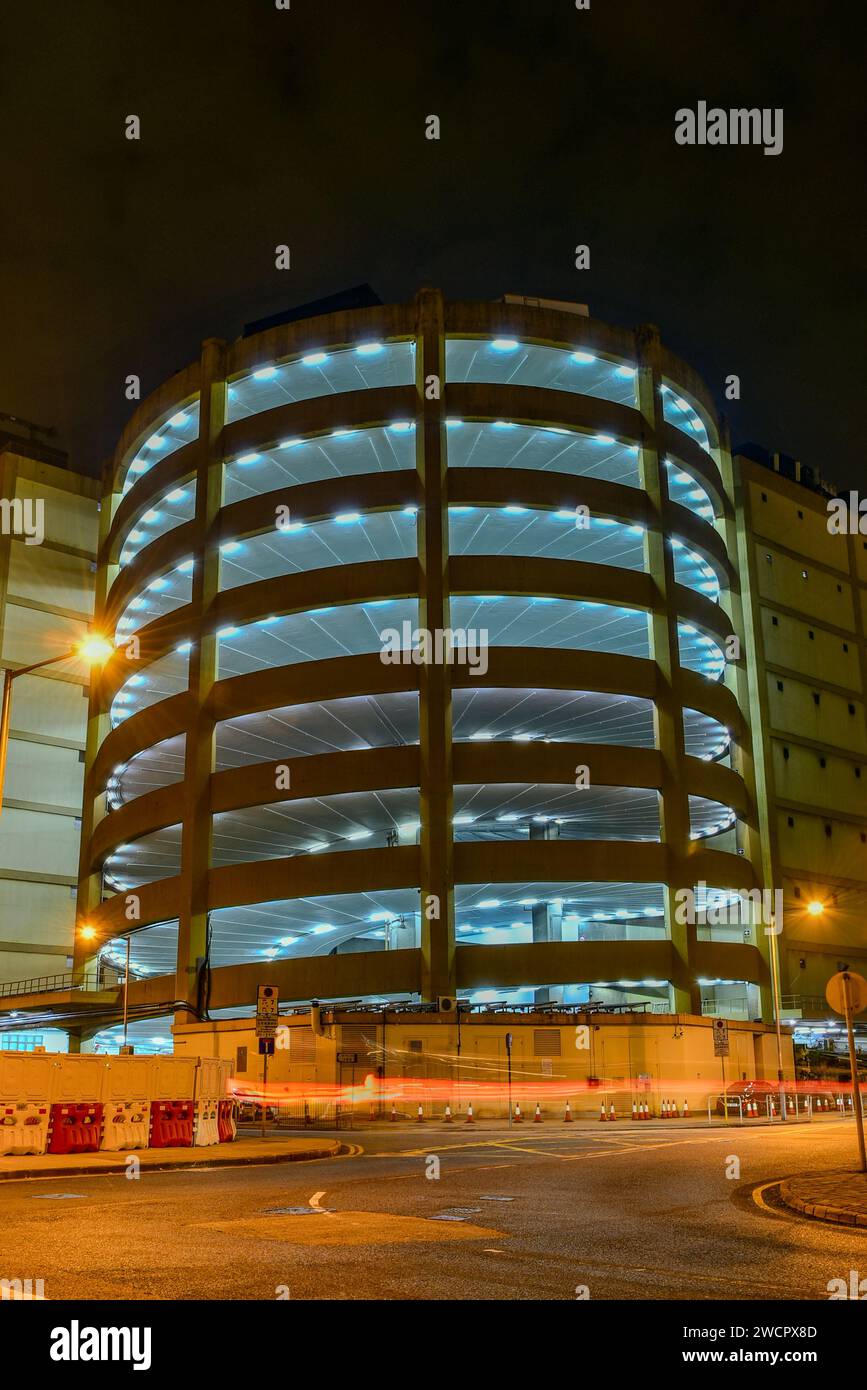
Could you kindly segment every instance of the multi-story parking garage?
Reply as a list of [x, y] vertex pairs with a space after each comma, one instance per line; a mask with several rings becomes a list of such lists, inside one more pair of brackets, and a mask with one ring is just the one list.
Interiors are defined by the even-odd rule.
[[[283, 324], [230, 344], [206, 341], [199, 362], [178, 373], [138, 408], [117, 448], [103, 497], [98, 619], [118, 645], [92, 695], [78, 920], [96, 930], [79, 955], [123, 956], [127, 932], [135, 975], [176, 976], [175, 1001], [200, 1005], [204, 962], [221, 981], [216, 1004], [250, 1003], [264, 966], [286, 999], [466, 997], [521, 1002], [616, 1002], [761, 1016], [768, 940], [762, 928], [683, 922], [677, 891], [699, 887], [699, 905], [764, 884], [755, 807], [731, 457], [711, 399], [695, 372], [665, 349], [654, 327], [625, 332], [571, 311], [514, 303], [449, 302], [427, 289], [411, 304], [339, 312]], [[425, 660], [425, 635], [452, 634], [449, 661]]]

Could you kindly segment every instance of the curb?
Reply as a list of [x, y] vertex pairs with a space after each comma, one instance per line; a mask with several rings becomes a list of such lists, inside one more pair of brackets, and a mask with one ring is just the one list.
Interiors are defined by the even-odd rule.
[[[351, 1152], [350, 1146], [342, 1144], [335, 1144], [326, 1149], [280, 1154], [257, 1155], [220, 1159], [204, 1157], [172, 1163], [148, 1163], [142, 1165], [142, 1170], [150, 1172], [187, 1171], [193, 1168], [229, 1168], [256, 1165], [318, 1160], [332, 1158]], [[11, 1172], [0, 1172], [0, 1183], [33, 1178], [56, 1178], [61, 1181], [67, 1177], [113, 1175], [124, 1175], [127, 1170], [125, 1162], [102, 1166], [86, 1166], [49, 1170], [36, 1168]], [[143, 1151], [130, 1151], [136, 1155]]]
[[792, 1192], [789, 1182], [784, 1181], [780, 1184], [779, 1195], [782, 1202], [791, 1209], [805, 1216], [834, 1224], [867, 1228], [867, 1214], [862, 1214], [849, 1209], [810, 1202]]

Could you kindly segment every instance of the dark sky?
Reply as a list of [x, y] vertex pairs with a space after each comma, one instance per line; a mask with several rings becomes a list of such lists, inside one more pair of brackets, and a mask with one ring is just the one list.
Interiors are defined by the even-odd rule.
[[[131, 410], [122, 389], [127, 373], [141, 374], [143, 394], [197, 355], [203, 336], [235, 337], [247, 321], [366, 280], [387, 300], [409, 298], [421, 284], [438, 284], [451, 297], [494, 298], [507, 291], [586, 301], [595, 316], [619, 323], [657, 322], [668, 345], [699, 367], [721, 406], [724, 376], [739, 374], [743, 400], [728, 406], [735, 442], [752, 439], [794, 455], [843, 483], [857, 485], [863, 475], [860, 428], [864, 386], [864, 51], [854, 28], [862, 7], [846, 0], [593, 0], [587, 13], [564, 0], [294, 0], [284, 13], [271, 0], [6, 0], [0, 19], [0, 168], [3, 196], [0, 218], [0, 409], [54, 425], [77, 466], [96, 471]], [[751, 147], [682, 148], [674, 142], [674, 112], [703, 100], [720, 107], [784, 107], [785, 145], [778, 158]], [[276, 271], [273, 247], [286, 241], [292, 248], [292, 271]], [[143, 121], [140, 144], [124, 139], [124, 118], [133, 112]], [[440, 143], [424, 139], [424, 117], [434, 112], [443, 122]], [[591, 270], [574, 270], [573, 247], [591, 245]]]

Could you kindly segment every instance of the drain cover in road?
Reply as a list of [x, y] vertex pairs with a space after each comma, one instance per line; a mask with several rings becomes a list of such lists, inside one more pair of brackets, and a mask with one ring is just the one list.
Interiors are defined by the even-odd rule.
[[83, 1198], [84, 1194], [68, 1193], [42, 1193], [38, 1194], [32, 1194], [34, 1199], [51, 1200], [76, 1199]]
[[479, 1200], [493, 1202], [510, 1202], [515, 1200], [513, 1196], [499, 1195], [482, 1195]]
[[275, 1215], [291, 1215], [295, 1216], [316, 1215], [328, 1214], [328, 1209], [318, 1208], [313, 1208], [309, 1206], [290, 1206], [266, 1209], [266, 1214]]
[[439, 1221], [465, 1221], [471, 1216], [479, 1214], [482, 1209], [477, 1207], [454, 1207], [434, 1215], [429, 1219]]

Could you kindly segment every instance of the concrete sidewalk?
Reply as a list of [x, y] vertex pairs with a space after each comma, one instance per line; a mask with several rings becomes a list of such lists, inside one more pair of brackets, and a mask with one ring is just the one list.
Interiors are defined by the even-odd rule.
[[867, 1228], [867, 1174], [849, 1169], [838, 1169], [821, 1172], [798, 1175], [783, 1181], [780, 1186], [780, 1198], [790, 1208], [809, 1217], [837, 1224]]
[[240, 1138], [231, 1143], [193, 1148], [149, 1149], [115, 1152], [103, 1151], [85, 1154], [53, 1155], [7, 1155], [0, 1157], [0, 1182], [29, 1178], [66, 1177], [99, 1174], [123, 1174], [127, 1172], [127, 1159], [132, 1156], [138, 1158], [142, 1170], [165, 1170], [189, 1168], [224, 1167], [301, 1161], [334, 1157], [345, 1147], [340, 1140], [322, 1136], [294, 1137]]

